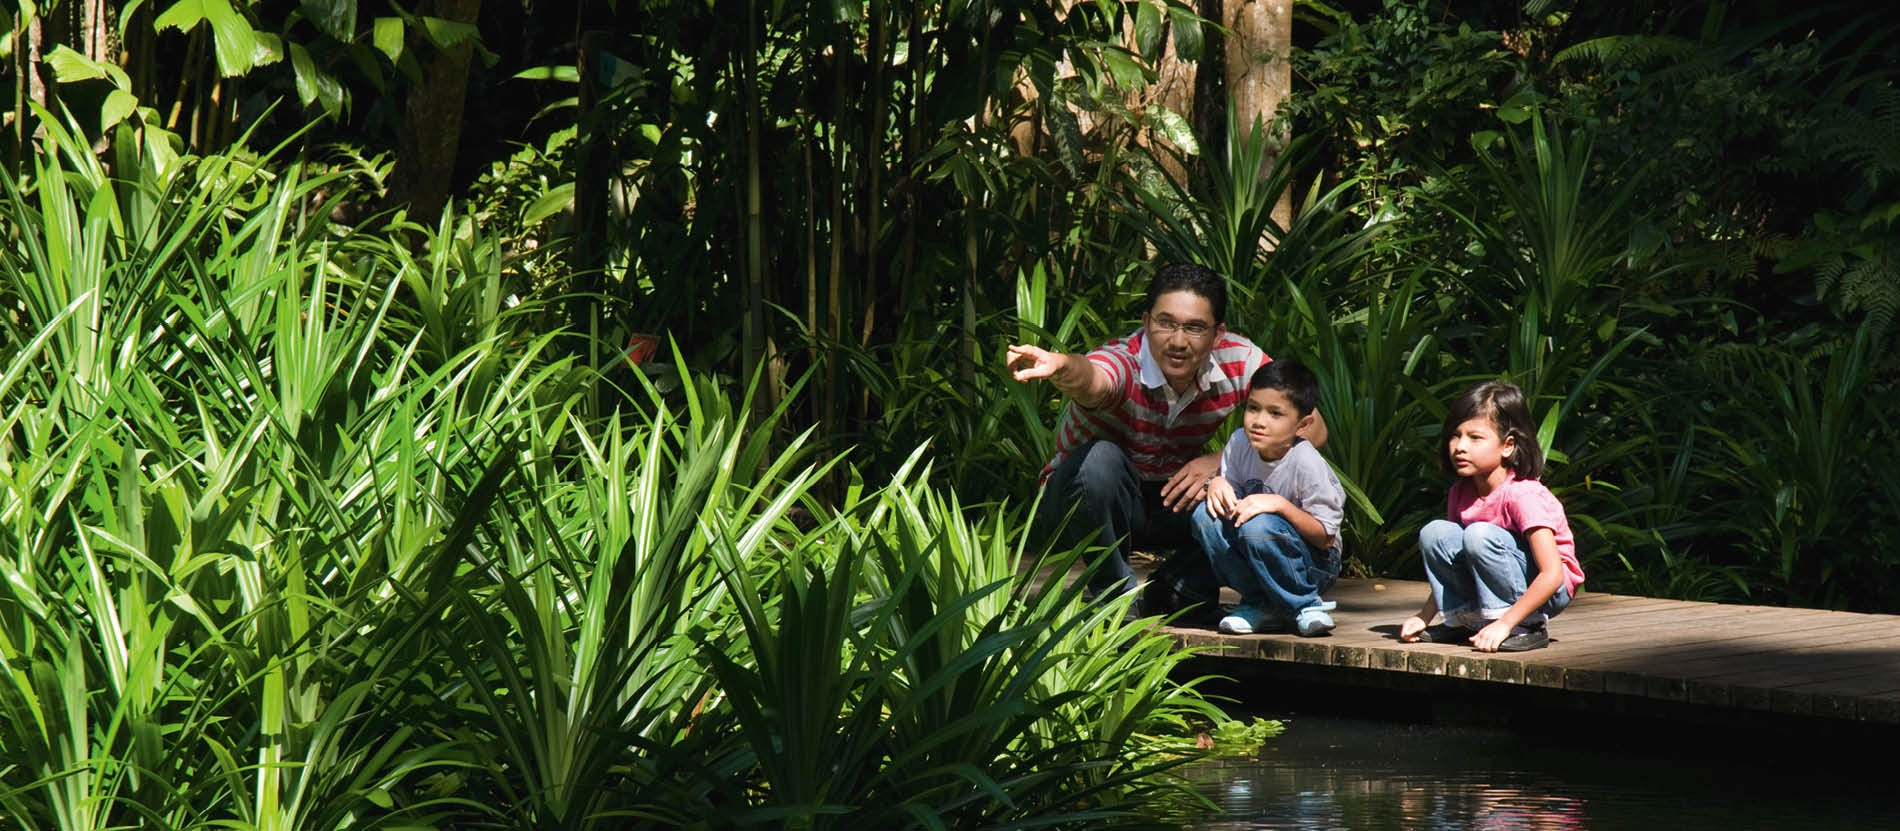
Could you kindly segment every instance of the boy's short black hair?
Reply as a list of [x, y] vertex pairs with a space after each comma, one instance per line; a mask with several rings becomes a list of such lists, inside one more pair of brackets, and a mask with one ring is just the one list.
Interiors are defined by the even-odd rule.
[[1147, 297], [1147, 310], [1152, 311], [1162, 295], [1178, 291], [1187, 291], [1205, 298], [1211, 305], [1215, 324], [1224, 324], [1228, 301], [1227, 279], [1217, 272], [1205, 266], [1191, 263], [1179, 263], [1162, 267], [1150, 282]]
[[1316, 375], [1306, 366], [1294, 359], [1279, 359], [1270, 361], [1255, 371], [1250, 380], [1249, 391], [1267, 389], [1277, 390], [1285, 394], [1296, 409], [1299, 416], [1304, 417], [1315, 410], [1319, 396], [1319, 385]]

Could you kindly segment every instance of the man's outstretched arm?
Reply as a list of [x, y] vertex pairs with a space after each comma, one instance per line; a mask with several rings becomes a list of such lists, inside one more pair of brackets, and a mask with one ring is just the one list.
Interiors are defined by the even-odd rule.
[[1016, 380], [1022, 383], [1045, 378], [1060, 392], [1083, 407], [1094, 408], [1101, 406], [1111, 399], [1113, 387], [1109, 374], [1081, 354], [1051, 352], [1031, 345], [1011, 345], [1008, 349], [1007, 364]]

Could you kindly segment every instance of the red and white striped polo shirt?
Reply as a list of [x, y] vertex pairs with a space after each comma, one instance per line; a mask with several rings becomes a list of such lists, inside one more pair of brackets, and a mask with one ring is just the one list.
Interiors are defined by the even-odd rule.
[[1124, 448], [1145, 481], [1166, 480], [1184, 464], [1202, 454], [1228, 414], [1245, 399], [1252, 373], [1271, 359], [1249, 339], [1224, 331], [1215, 343], [1196, 389], [1177, 398], [1146, 347], [1146, 330], [1138, 330], [1127, 337], [1114, 340], [1087, 354], [1087, 358], [1110, 375], [1115, 392], [1100, 408], [1088, 409], [1070, 401], [1065, 407], [1056, 432], [1056, 455], [1041, 472], [1044, 481], [1068, 451], [1097, 438], [1111, 439]]

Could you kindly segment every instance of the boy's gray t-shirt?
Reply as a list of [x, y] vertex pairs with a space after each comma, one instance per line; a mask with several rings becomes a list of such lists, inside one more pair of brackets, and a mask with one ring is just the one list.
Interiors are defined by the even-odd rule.
[[1340, 549], [1339, 527], [1343, 517], [1344, 491], [1333, 470], [1315, 447], [1303, 439], [1299, 439], [1280, 460], [1270, 461], [1263, 460], [1247, 441], [1244, 429], [1236, 429], [1227, 441], [1222, 454], [1221, 473], [1241, 498], [1263, 493], [1280, 495], [1315, 518], [1328, 534], [1331, 549]]

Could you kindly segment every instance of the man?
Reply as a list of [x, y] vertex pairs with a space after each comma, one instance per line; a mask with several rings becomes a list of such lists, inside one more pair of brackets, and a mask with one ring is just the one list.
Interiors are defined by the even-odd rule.
[[[1059, 527], [1058, 543], [1065, 548], [1086, 543], [1114, 549], [1089, 582], [1092, 593], [1127, 591], [1136, 582], [1127, 557], [1133, 548], [1177, 550], [1137, 613], [1168, 614], [1176, 604], [1199, 603], [1203, 613], [1214, 612], [1219, 588], [1194, 537], [1189, 513], [1205, 498], [1209, 479], [1219, 473], [1219, 453], [1208, 445], [1228, 415], [1245, 398], [1252, 372], [1271, 359], [1249, 339], [1226, 331], [1227, 284], [1225, 278], [1202, 265], [1178, 264], [1161, 268], [1150, 282], [1142, 328], [1084, 355], [1053, 353], [1031, 345], [1011, 345], [1007, 362], [1017, 381], [1047, 380], [1068, 399], [1056, 435], [1056, 455], [1043, 470], [1044, 492], [1031, 529], [1044, 536]], [[1317, 447], [1325, 442], [1324, 421], [1317, 418], [1305, 437]]]

